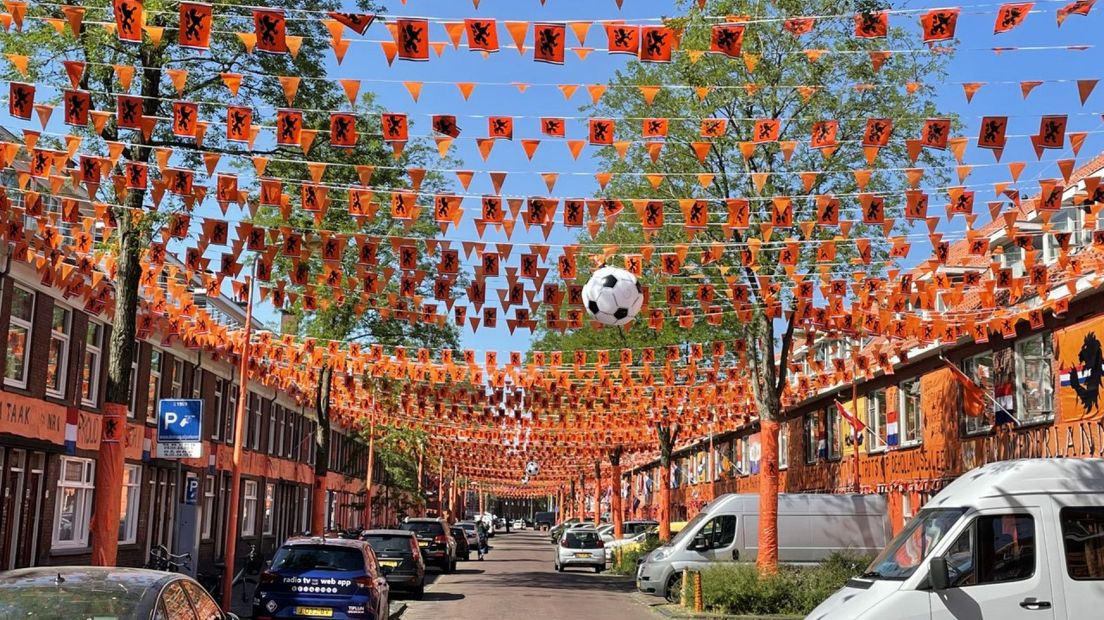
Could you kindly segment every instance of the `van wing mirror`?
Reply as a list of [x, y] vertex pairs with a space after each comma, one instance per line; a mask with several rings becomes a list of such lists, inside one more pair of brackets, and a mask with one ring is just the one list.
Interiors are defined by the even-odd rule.
[[931, 558], [929, 562], [929, 582], [934, 590], [946, 590], [949, 586], [949, 571], [947, 561], [945, 557], [939, 556]]
[[710, 546], [708, 540], [703, 536], [698, 536], [693, 539], [693, 549], [697, 551], [704, 551], [709, 550]]

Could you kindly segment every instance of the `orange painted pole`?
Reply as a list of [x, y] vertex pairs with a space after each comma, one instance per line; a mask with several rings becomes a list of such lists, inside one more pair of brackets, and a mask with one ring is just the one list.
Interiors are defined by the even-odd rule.
[[623, 522], [621, 488], [622, 488], [621, 477], [621, 466], [619, 460], [616, 464], [611, 464], [611, 473], [610, 477], [611, 483], [611, 518], [614, 528], [614, 537], [619, 540], [622, 536], [623, 532]]
[[368, 461], [366, 479], [365, 529], [371, 529], [373, 526], [373, 500], [374, 486], [373, 482], [374, 472], [374, 421], [371, 421], [369, 429]]
[[444, 512], [445, 508], [444, 499], [444, 485], [445, 473], [443, 460], [443, 456], [441, 456], [439, 462], [438, 497], [438, 511], [437, 518], [444, 518]]
[[593, 521], [596, 527], [601, 526], [601, 503], [602, 487], [600, 473], [600, 461], [595, 461], [595, 473], [596, 477], [595, 482], [594, 505], [594, 517]]
[[[248, 393], [248, 364], [251, 352], [251, 342], [253, 299], [253, 277], [248, 277], [246, 281], [247, 306], [244, 328], [244, 337], [239, 366], [239, 392], [236, 405], [231, 476], [231, 487], [227, 513], [229, 523], [226, 524], [225, 565], [222, 582], [222, 596], [221, 605], [226, 612], [231, 611], [233, 578], [235, 574], [235, 559], [237, 538], [239, 527], [238, 512], [240, 505], [241, 468]], [[254, 263], [254, 274], [257, 269]]]
[[[853, 478], [854, 492], [859, 494], [861, 486], [859, 463], [859, 436], [856, 428], [852, 425], [852, 437], [854, 453], [853, 462], [854, 471]], [[853, 375], [852, 382], [852, 396], [851, 400], [852, 414], [856, 420], [858, 419], [857, 396], [857, 380]]]

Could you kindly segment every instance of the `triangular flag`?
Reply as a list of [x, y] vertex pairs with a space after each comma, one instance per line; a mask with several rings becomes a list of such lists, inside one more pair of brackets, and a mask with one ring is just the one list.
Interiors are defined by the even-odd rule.
[[423, 82], [417, 81], [407, 81], [403, 83], [415, 102], [417, 102], [420, 96], [421, 91], [423, 87]]

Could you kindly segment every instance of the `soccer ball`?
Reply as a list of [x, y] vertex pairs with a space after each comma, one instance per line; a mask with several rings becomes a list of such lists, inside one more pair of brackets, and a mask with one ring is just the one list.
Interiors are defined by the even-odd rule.
[[529, 482], [529, 477], [527, 476], [523, 476], [523, 477], [521, 480], [521, 484], [523, 485], [527, 485]]
[[539, 472], [539, 464], [534, 461], [527, 462], [526, 471], [527, 476], [536, 476]]
[[611, 326], [622, 326], [631, 321], [640, 312], [644, 299], [643, 291], [636, 277], [628, 271], [611, 267], [603, 267], [595, 272], [583, 289], [582, 296], [587, 311], [593, 319], [604, 325]]

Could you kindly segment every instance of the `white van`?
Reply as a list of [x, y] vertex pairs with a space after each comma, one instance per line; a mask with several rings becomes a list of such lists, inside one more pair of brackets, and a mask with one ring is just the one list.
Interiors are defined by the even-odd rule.
[[[778, 509], [779, 553], [780, 561], [788, 563], [816, 563], [836, 551], [848, 550], [872, 555], [882, 549], [891, 535], [885, 498], [877, 495], [820, 494], [780, 494]], [[696, 570], [715, 562], [754, 561], [758, 552], [759, 498], [758, 494], [728, 494], [716, 498], [688, 523], [670, 543], [651, 552], [637, 568], [636, 586], [640, 591], [669, 599], [677, 596], [677, 583], [684, 568]]]
[[854, 579], [808, 615], [806, 620], [920, 620], [1068, 620], [1104, 617], [1104, 459], [1033, 459], [992, 463], [967, 473], [952, 482], [919, 512], [861, 576]]

